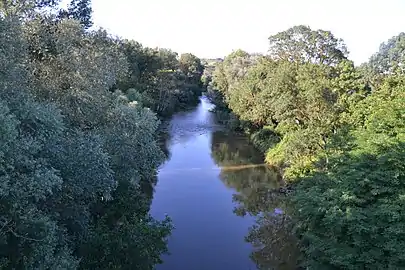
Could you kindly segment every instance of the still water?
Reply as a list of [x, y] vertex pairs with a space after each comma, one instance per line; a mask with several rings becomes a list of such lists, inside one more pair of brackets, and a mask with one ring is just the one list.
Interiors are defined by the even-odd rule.
[[157, 270], [222, 270], [227, 269], [238, 270], [261, 269], [295, 269], [297, 254], [295, 241], [288, 231], [288, 223], [283, 212], [282, 203], [274, 201], [269, 191], [279, 186], [280, 180], [276, 172], [263, 164], [263, 157], [243, 136], [227, 132], [222, 126], [215, 123], [214, 115], [210, 111], [214, 106], [204, 96], [196, 109], [174, 115], [166, 127], [167, 134], [166, 147], [169, 158], [160, 168], [150, 213], [157, 219], [163, 219], [166, 214], [171, 217], [175, 228], [169, 240], [169, 254], [162, 257], [164, 263], [158, 266]]

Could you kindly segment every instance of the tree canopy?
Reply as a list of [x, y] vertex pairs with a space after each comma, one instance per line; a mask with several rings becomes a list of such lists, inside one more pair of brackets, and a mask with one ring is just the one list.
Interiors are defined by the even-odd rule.
[[[228, 116], [232, 125], [250, 134], [253, 143], [266, 154], [266, 161], [278, 167], [287, 186], [279, 189], [280, 195], [285, 188], [290, 191], [283, 209], [287, 215], [290, 228], [301, 241], [302, 250], [305, 255], [301, 264], [310, 269], [399, 269], [404, 265], [404, 257], [401, 251], [405, 243], [403, 232], [403, 197], [405, 178], [404, 156], [405, 130], [405, 89], [403, 32], [382, 44], [379, 51], [368, 62], [357, 68], [348, 58], [348, 52], [342, 40], [325, 30], [312, 30], [308, 27], [299, 25], [270, 37], [270, 46], [268, 55], [256, 57], [240, 50], [232, 53], [216, 66], [210, 87], [211, 100], [217, 104], [217, 114], [221, 117]], [[269, 220], [264, 217], [251, 235], [258, 245], [270, 241], [271, 236], [260, 238], [266, 231], [262, 226], [276, 222], [274, 217]], [[263, 216], [274, 211], [274, 200], [264, 201]], [[274, 188], [268, 187], [260, 198], [274, 198]], [[249, 198], [241, 194], [238, 199]], [[261, 258], [259, 253], [255, 259]]]
[[106, 31], [91, 28], [91, 1], [72, 1], [66, 10], [59, 10], [58, 1], [28, 1], [2, 1], [0, 8], [0, 151], [0, 246], [0, 269], [152, 269], [161, 262], [160, 255], [167, 252], [167, 240], [172, 228], [171, 219], [156, 220], [149, 215], [153, 187], [156, 182], [156, 169], [164, 160], [165, 156], [157, 142], [156, 133], [162, 117], [191, 104], [195, 104], [201, 91], [199, 82], [187, 79], [187, 74], [179, 70], [178, 55], [170, 50], [146, 48], [136, 42], [111, 37]]
[[270, 46], [269, 50], [269, 54], [272, 58], [296, 62], [306, 62], [329, 65], [335, 65], [347, 58], [348, 52], [346, 46], [341, 39], [336, 38], [330, 31], [318, 30], [312, 30], [309, 26], [299, 25], [269, 37]]
[[405, 62], [405, 33], [401, 33], [398, 35], [393, 37], [386, 42], [382, 43], [378, 52], [371, 57], [368, 66], [376, 73], [384, 74], [395, 73], [399, 73], [403, 74], [405, 72], [405, 68], [403, 63]]

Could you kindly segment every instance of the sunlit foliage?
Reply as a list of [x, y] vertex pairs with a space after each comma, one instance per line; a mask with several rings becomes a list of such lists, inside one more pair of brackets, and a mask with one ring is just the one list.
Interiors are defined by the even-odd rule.
[[[343, 42], [328, 31], [311, 29], [305, 26], [296, 26], [270, 37], [270, 53], [250, 62], [251, 55], [238, 50], [225, 58], [223, 63], [217, 65], [213, 78], [210, 95], [222, 114], [235, 118], [234, 123], [251, 135], [252, 140], [266, 155], [266, 161], [280, 168], [291, 192], [289, 199], [292, 203], [289, 213], [295, 224], [291, 229], [296, 229], [306, 256], [306, 265], [311, 269], [400, 269], [404, 264], [403, 248], [405, 244], [402, 212], [404, 187], [405, 94], [403, 33], [382, 44], [379, 52], [372, 56], [369, 62], [357, 68], [348, 58], [348, 52]], [[267, 204], [270, 209], [274, 202], [268, 200]], [[253, 235], [260, 235], [260, 228]]]

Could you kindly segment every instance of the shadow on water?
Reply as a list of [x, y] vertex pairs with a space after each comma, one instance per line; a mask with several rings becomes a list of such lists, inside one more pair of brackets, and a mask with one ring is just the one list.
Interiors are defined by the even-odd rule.
[[263, 161], [263, 157], [248, 141], [244, 135], [221, 131], [213, 133], [212, 146], [212, 157], [221, 168], [220, 177], [226, 186], [233, 188], [236, 192], [232, 198], [237, 205], [234, 210], [235, 214], [242, 216], [249, 215], [255, 217], [255, 224], [250, 228], [245, 240], [253, 245], [253, 250], [250, 256], [255, 263], [258, 269], [262, 270], [274, 269], [283, 270], [298, 269], [299, 259], [301, 254], [297, 245], [297, 240], [292, 233], [292, 222], [288, 215], [288, 206], [284, 197], [277, 191], [282, 185], [282, 179], [275, 169], [260, 163]]

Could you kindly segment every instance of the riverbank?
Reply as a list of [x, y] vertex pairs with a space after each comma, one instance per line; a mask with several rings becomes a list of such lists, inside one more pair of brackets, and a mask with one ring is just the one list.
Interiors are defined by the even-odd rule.
[[[267, 151], [276, 145], [280, 141], [280, 137], [274, 133], [271, 129], [265, 127], [260, 129], [255, 129], [247, 123], [240, 121], [236, 115], [229, 110], [223, 109], [225, 108], [219, 109], [214, 108], [211, 110], [215, 117], [217, 122], [222, 124], [228, 129], [234, 132], [238, 132], [248, 137], [250, 142], [262, 153], [265, 159]], [[215, 104], [215, 100], [210, 99], [211, 103]]]
[[[374, 67], [382, 65], [371, 62], [358, 69], [345, 55], [344, 47], [337, 46], [336, 41], [332, 34], [302, 26], [297, 26], [271, 37], [271, 51], [267, 56], [260, 56], [239, 50], [232, 53], [216, 66], [210, 89], [214, 103], [218, 105], [218, 114], [232, 128], [244, 130], [259, 149], [266, 152], [266, 162], [278, 168], [287, 185], [288, 199], [292, 204], [290, 215], [294, 220], [293, 229], [300, 241], [305, 255], [304, 265], [316, 269], [350, 269], [367, 268], [396, 269], [405, 263], [405, 259], [397, 251], [404, 243], [405, 231], [396, 229], [405, 221], [398, 205], [402, 205], [399, 199], [405, 190], [404, 145], [405, 78], [403, 72], [373, 70], [375, 75], [371, 75]], [[384, 44], [377, 56], [385, 59], [388, 48]], [[310, 49], [318, 46], [329, 49], [319, 51]], [[389, 41], [392, 45], [399, 41], [399, 36]], [[290, 39], [292, 33], [302, 39]]]

